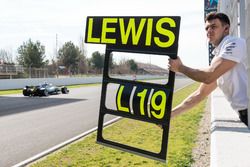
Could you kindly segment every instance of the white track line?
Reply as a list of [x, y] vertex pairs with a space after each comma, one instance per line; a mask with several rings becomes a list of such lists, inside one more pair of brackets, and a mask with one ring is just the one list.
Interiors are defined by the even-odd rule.
[[[14, 167], [22, 167], [27, 165], [47, 155], [67, 145], [87, 135], [97, 130], [97, 127], [93, 128], [83, 133], [72, 138], [57, 145], [36, 155], [21, 162], [13, 166]], [[117, 117], [113, 119], [104, 123], [104, 126], [106, 126], [115, 122], [119, 120], [120, 118], [121, 120], [121, 117]]]
[[176, 92], [192, 84], [196, 82], [193, 81], [184, 86], [180, 88], [179, 88], [173, 92]]

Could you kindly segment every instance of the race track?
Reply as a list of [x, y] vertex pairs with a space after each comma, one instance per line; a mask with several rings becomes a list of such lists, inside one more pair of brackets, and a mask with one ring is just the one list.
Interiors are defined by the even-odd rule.
[[[96, 85], [94, 86], [89, 86], [71, 89], [69, 94], [52, 95], [48, 97], [25, 97], [21, 94], [4, 96], [0, 96], [0, 158], [0, 167], [11, 166], [16, 164], [54, 146], [97, 126], [101, 91], [101, 85]], [[190, 79], [176, 79], [175, 89], [177, 89], [192, 82]], [[105, 119], [108, 120], [114, 118], [114, 116], [109, 116]]]

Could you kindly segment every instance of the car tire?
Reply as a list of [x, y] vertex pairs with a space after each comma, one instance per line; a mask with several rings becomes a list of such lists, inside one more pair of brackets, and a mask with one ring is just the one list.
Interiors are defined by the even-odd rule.
[[61, 87], [61, 92], [64, 94], [68, 94], [69, 90], [68, 91], [67, 87], [63, 87], [62, 89]]
[[28, 89], [24, 90], [23, 91], [23, 95], [26, 96], [30, 96], [30, 93]]

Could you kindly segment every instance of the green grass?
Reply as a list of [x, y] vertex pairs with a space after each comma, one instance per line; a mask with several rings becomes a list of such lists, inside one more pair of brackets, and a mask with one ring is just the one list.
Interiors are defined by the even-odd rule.
[[[197, 106], [191, 110], [176, 117], [171, 120], [168, 149], [167, 164], [132, 154], [96, 144], [96, 132], [58, 151], [31, 165], [33, 167], [97, 167], [101, 166], [108, 167], [128, 167], [132, 166], [155, 167], [186, 167], [191, 166], [192, 161], [192, 149], [194, 146], [198, 130], [199, 123], [205, 107], [206, 99]], [[162, 131], [157, 125], [128, 119], [123, 119], [104, 129], [104, 136], [107, 138], [131, 145], [148, 150], [157, 151], [159, 150], [160, 140]], [[175, 93], [173, 101], [173, 106], [175, 106], [185, 98], [198, 87], [198, 83], [195, 83]]]
[[89, 84], [85, 84], [71, 85], [66, 87], [71, 88], [77, 88], [89, 86], [98, 86], [102, 84], [100, 83], [92, 83], [94, 84], [91, 83]]
[[0, 95], [14, 94], [18, 94], [22, 93], [22, 90], [20, 89], [15, 89], [11, 90], [0, 90]]

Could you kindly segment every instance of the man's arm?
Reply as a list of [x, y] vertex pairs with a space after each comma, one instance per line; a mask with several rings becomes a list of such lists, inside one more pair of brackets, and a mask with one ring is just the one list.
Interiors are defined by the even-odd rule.
[[175, 107], [172, 111], [174, 114], [178, 114], [179, 113], [187, 110], [193, 107], [207, 97], [217, 86], [216, 82], [211, 82], [213, 83], [207, 84], [201, 83], [201, 84], [198, 89], [194, 92], [188, 97], [184, 100], [183, 101], [182, 103]]
[[169, 59], [169, 70], [176, 72], [180, 72], [184, 74], [190, 78], [196, 81], [201, 82], [208, 84], [209, 84], [216, 81], [218, 78], [226, 72], [233, 68], [237, 63], [238, 62], [236, 62], [218, 57], [215, 57], [212, 62], [210, 67], [206, 69], [195, 69], [188, 67], [183, 64], [182, 63], [179, 57], [176, 59]]

